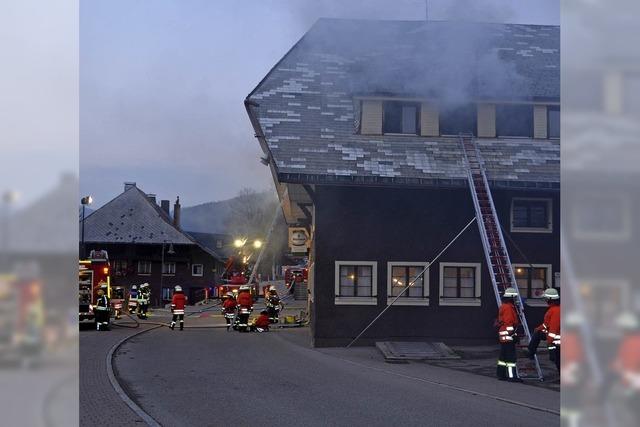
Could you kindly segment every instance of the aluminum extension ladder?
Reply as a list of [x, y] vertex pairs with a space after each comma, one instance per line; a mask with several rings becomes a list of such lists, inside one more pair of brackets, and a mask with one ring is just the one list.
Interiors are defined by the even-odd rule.
[[[500, 224], [495, 208], [486, 176], [484, 164], [473, 135], [461, 134], [459, 140], [464, 155], [464, 159], [467, 170], [468, 181], [473, 200], [477, 222], [490, 275], [498, 307], [501, 305], [501, 293], [508, 287], [518, 288], [513, 269], [505, 243]], [[519, 294], [515, 302], [516, 311], [528, 342], [532, 339], [525, 315], [522, 299]], [[520, 376], [524, 379], [536, 379], [542, 381], [543, 377], [538, 358], [536, 354], [533, 363], [537, 376]], [[520, 370], [527, 371], [527, 367], [525, 366]]]

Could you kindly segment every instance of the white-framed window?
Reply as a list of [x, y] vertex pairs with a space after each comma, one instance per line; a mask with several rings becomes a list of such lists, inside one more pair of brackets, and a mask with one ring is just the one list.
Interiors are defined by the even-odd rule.
[[162, 269], [162, 274], [165, 275], [175, 275], [176, 267], [176, 263], [174, 262], [164, 262]]
[[365, 261], [335, 261], [335, 305], [377, 305], [377, 262]]
[[223, 240], [221, 239], [217, 239], [216, 242], [216, 248], [218, 249], [222, 249], [223, 247]]
[[138, 275], [150, 275], [152, 271], [152, 261], [140, 260], [137, 264], [137, 271]]
[[443, 306], [481, 306], [481, 263], [476, 263], [440, 262], [440, 277], [439, 290], [440, 288], [439, 304]]
[[621, 194], [612, 193], [592, 195], [583, 194], [576, 198], [572, 206], [572, 221], [573, 235], [579, 240], [612, 241], [628, 241], [632, 235], [632, 208], [629, 198]]
[[513, 198], [511, 206], [511, 232], [552, 233], [552, 199], [546, 198]]
[[203, 264], [192, 264], [192, 276], [196, 276], [199, 277], [203, 276]]
[[549, 264], [512, 264], [514, 273], [521, 297], [525, 300], [527, 305], [547, 305], [543, 298], [544, 290], [552, 286], [552, 266]]
[[396, 298], [411, 281], [416, 281], [393, 305], [429, 305], [429, 278], [428, 271], [419, 277], [420, 273], [427, 267], [428, 263], [422, 262], [387, 262], [387, 302], [388, 304], [395, 300]]

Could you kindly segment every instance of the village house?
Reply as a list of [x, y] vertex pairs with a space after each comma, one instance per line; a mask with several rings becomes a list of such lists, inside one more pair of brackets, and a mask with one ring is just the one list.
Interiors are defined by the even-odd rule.
[[[344, 345], [352, 340], [454, 237], [475, 215], [459, 134], [473, 133], [482, 159], [530, 325], [539, 323], [544, 312], [543, 289], [559, 285], [560, 259], [560, 42], [558, 26], [406, 21], [320, 20], [297, 42], [246, 98], [245, 106], [277, 188], [288, 225], [306, 227], [310, 235], [309, 291], [313, 345], [318, 346]], [[496, 301], [477, 226], [472, 226], [447, 249], [422, 278], [369, 329], [360, 343], [389, 339], [436, 339], [448, 342], [495, 342]]]
[[149, 282], [152, 292], [152, 304], [156, 306], [170, 302], [174, 286], [181, 285], [191, 304], [204, 299], [204, 290], [215, 286], [224, 265], [224, 259], [214, 250], [201, 244], [187, 232], [183, 231], [180, 226], [180, 204], [178, 199], [174, 204], [172, 216], [169, 200], [163, 200], [157, 205], [155, 194], [146, 194], [132, 182], [126, 182], [124, 186], [124, 191], [106, 204], [86, 216], [84, 223], [84, 248], [80, 247], [81, 253], [89, 254], [91, 250], [106, 250], [110, 260], [112, 286], [124, 286], [129, 290], [131, 286]]

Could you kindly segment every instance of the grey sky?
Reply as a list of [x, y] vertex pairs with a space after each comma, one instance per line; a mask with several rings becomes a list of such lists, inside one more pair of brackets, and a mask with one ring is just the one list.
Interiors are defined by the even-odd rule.
[[[257, 162], [261, 154], [241, 101], [268, 71], [319, 17], [422, 19], [424, 15], [424, 0], [221, 0], [152, 0], [130, 2], [126, 0], [93, 0], [80, 2], [80, 188], [82, 194], [93, 194], [97, 207], [121, 192], [123, 181], [134, 180], [147, 192], [157, 193], [159, 198], [174, 198], [179, 194], [185, 206], [232, 197], [241, 187], [268, 188], [271, 179], [268, 169]], [[559, 0], [528, 2], [512, 0], [430, 0], [430, 19], [450, 19], [453, 15], [484, 21], [559, 24]]]

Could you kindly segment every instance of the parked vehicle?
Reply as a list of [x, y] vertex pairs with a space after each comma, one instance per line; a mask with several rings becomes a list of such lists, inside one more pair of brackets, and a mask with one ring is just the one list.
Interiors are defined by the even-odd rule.
[[79, 322], [86, 320], [95, 321], [94, 307], [97, 300], [97, 291], [102, 284], [107, 284], [107, 294], [110, 298], [111, 293], [110, 278], [110, 269], [107, 251], [101, 250], [92, 250], [88, 259], [79, 261]]

